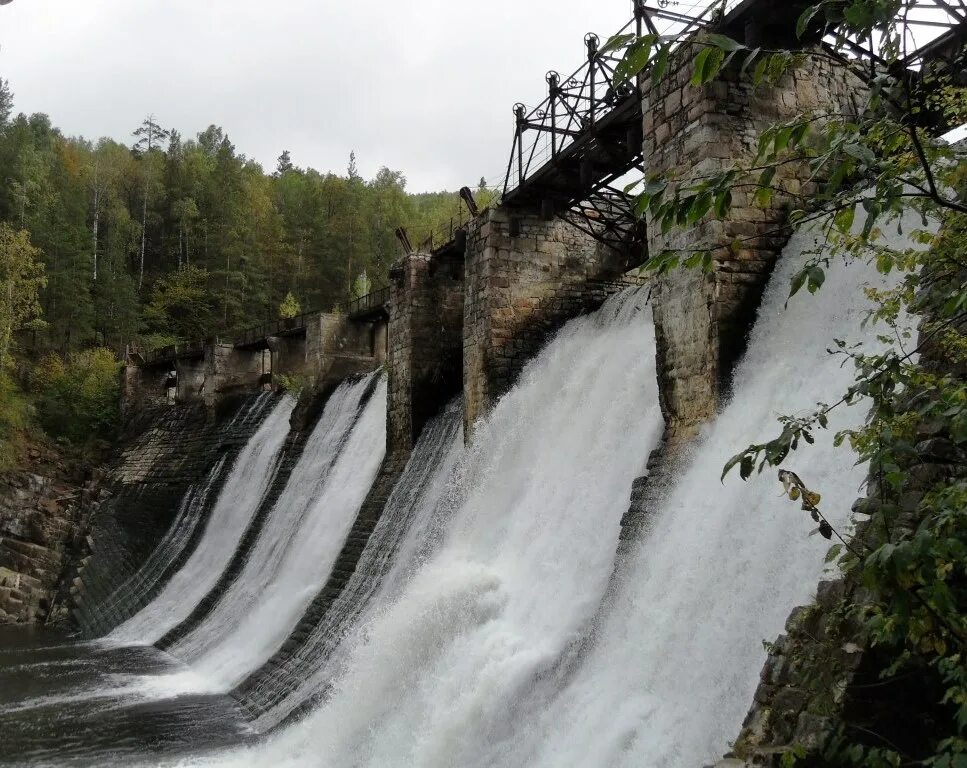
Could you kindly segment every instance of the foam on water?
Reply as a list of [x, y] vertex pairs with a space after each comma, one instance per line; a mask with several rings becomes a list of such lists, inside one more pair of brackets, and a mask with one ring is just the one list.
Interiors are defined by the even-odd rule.
[[357, 381], [343, 383], [332, 396], [281, 496], [274, 506], [245, 565], [210, 614], [186, 636], [168, 650], [171, 654], [188, 662], [208, 691], [228, 691], [255, 669], [281, 645], [327, 577], [381, 463], [385, 449], [386, 377], [376, 372]]
[[585, 634], [610, 581], [621, 518], [627, 508], [630, 488], [659, 437], [661, 426], [654, 370], [654, 336], [644, 291], [636, 290], [614, 298], [597, 314], [570, 322], [523, 372], [518, 383], [476, 427], [473, 439], [456, 473], [457, 488], [439, 545], [394, 599], [389, 599], [346, 639], [344, 671], [318, 710], [256, 751], [227, 758], [241, 765], [471, 765], [490, 735], [513, 727], [514, 702]]
[[106, 639], [108, 643], [120, 645], [152, 644], [185, 619], [216, 582], [231, 558], [245, 529], [255, 512], [271, 480], [278, 456], [289, 430], [289, 419], [296, 403], [294, 398], [285, 395], [277, 401], [271, 412], [240, 453], [210, 514], [203, 533], [195, 549], [182, 568], [175, 573], [154, 600], [130, 619], [115, 629]]

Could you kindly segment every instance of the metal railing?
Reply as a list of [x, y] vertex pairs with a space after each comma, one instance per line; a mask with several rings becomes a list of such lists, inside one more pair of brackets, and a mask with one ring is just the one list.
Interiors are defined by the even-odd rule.
[[280, 336], [291, 335], [304, 331], [308, 324], [310, 316], [321, 314], [317, 311], [311, 311], [299, 314], [292, 318], [282, 318], [262, 323], [245, 329], [234, 340], [235, 346], [241, 347], [259, 343], [271, 336]]
[[142, 351], [132, 346], [128, 351], [129, 356], [137, 355], [148, 365], [172, 361], [177, 359], [203, 356], [206, 342], [203, 340], [190, 342], [182, 342], [148, 351]]
[[[504, 196], [519, 187], [573, 144], [594, 133], [595, 126], [632, 100], [641, 101], [636, 79], [622, 81], [617, 71], [624, 54], [623, 46], [609, 49], [595, 33], [585, 35], [586, 61], [567, 78], [552, 70], [546, 74], [547, 96], [536, 106], [529, 109], [521, 102], [514, 106], [515, 126], [514, 141], [506, 172], [503, 192]], [[642, 0], [634, 0], [634, 17], [611, 38], [649, 33], [657, 35], [665, 42], [680, 41], [701, 27], [707, 25], [737, 4], [739, 0], [691, 3], [682, 3], [660, 0], [653, 6]]]
[[389, 301], [390, 295], [390, 289], [388, 286], [376, 290], [349, 302], [346, 309], [347, 314], [350, 318], [358, 315], [365, 314], [378, 310], [385, 306]]

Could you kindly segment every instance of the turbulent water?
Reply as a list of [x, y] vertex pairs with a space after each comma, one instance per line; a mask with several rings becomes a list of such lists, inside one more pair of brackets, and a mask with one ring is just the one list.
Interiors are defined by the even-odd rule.
[[298, 651], [284, 659], [281, 664], [265, 671], [265, 678], [248, 684], [256, 689], [245, 693], [263, 710], [252, 726], [263, 732], [272, 728], [298, 708], [306, 705], [325, 692], [339, 666], [339, 659], [330, 658], [352, 625], [366, 626], [359, 618], [374, 605], [379, 606], [403, 586], [414, 569], [423, 562], [438, 539], [454, 487], [452, 482], [457, 460], [463, 453], [462, 401], [458, 400], [449, 405], [441, 415], [426, 425], [415, 449], [386, 503], [385, 508], [353, 575], [340, 595]]
[[340, 386], [331, 398], [283, 492], [264, 525], [263, 531], [241, 572], [210, 614], [189, 634], [168, 651], [188, 662], [205, 689], [226, 691], [242, 680], [281, 645], [309, 602], [325, 581], [383, 458], [385, 441], [386, 381], [381, 376], [374, 393], [369, 392], [376, 373], [363, 379]]
[[519, 383], [475, 429], [473, 440], [457, 466], [439, 544], [393, 599], [388, 599], [345, 639], [349, 647], [341, 649], [342, 670], [317, 710], [257, 751], [236, 756], [239, 765], [314, 764], [322, 754], [326, 765], [471, 765], [479, 758], [481, 745], [514, 725], [517, 700], [582, 639], [609, 584], [622, 515], [627, 510], [629, 489], [659, 437], [661, 427], [654, 368], [654, 336], [644, 291], [638, 290], [613, 299], [598, 314], [570, 322], [522, 373]]
[[283, 397], [277, 402], [269, 415], [239, 455], [211, 512], [203, 534], [192, 555], [153, 601], [136, 615], [112, 632], [108, 639], [116, 644], [152, 644], [185, 619], [215, 583], [232, 556], [239, 540], [270, 482], [274, 465], [289, 429], [289, 419], [296, 402], [292, 397]]
[[[195, 551], [152, 603], [110, 636], [110, 653], [94, 665], [153, 666], [154, 690], [172, 698], [151, 732], [160, 743], [178, 742], [174, 723], [212, 723], [211, 748], [239, 742], [224, 697], [198, 695], [230, 691], [253, 705], [253, 727], [268, 736], [254, 744], [215, 754], [201, 751], [203, 732], [182, 744], [180, 765], [518, 768], [695, 767], [717, 760], [737, 733], [765, 660], [761, 641], [775, 638], [791, 608], [811, 598], [829, 542], [814, 534], [814, 522], [782, 494], [773, 469], [742, 483], [736, 475], [718, 480], [723, 462], [744, 446], [776, 435], [778, 412], [808, 411], [818, 401], [836, 401], [852, 380], [852, 367], [826, 351], [834, 338], [876, 346], [875, 328], [862, 329], [862, 285], [882, 280], [867, 264], [832, 264], [823, 291], [785, 301], [789, 277], [801, 266], [815, 237], [806, 230], [794, 236], [767, 289], [747, 350], [734, 375], [733, 398], [673, 467], [639, 539], [617, 560], [619, 530], [631, 487], [662, 433], [655, 374], [655, 339], [645, 290], [627, 290], [594, 314], [570, 322], [546, 345], [464, 445], [459, 401], [426, 426], [346, 587], [291, 655], [272, 659], [325, 582], [383, 459], [387, 383], [381, 375], [346, 383], [333, 395], [237, 574], [208, 611], [168, 650], [188, 666], [123, 645], [152, 643], [190, 615], [225, 570], [271, 479], [294, 403], [282, 399], [232, 467]], [[845, 528], [864, 475], [845, 451], [831, 449], [832, 434], [863, 419], [861, 408], [838, 408], [814, 445], [791, 455], [786, 465], [822, 494], [822, 510], [834, 525]], [[0, 725], [9, 744], [31, 743], [31, 702], [0, 693]], [[0, 653], [0, 682], [28, 680], [40, 667], [5, 663]], [[189, 497], [169, 538], [182, 542], [191, 517]], [[81, 765], [129, 764], [134, 746], [121, 757], [81, 760]], [[64, 651], [70, 668], [94, 663], [81, 651]], [[160, 555], [144, 567], [147, 581], [166, 569]], [[69, 699], [82, 707], [90, 691], [79, 685]], [[166, 762], [150, 741], [144, 763]], [[81, 753], [86, 735], [63, 741]], [[52, 692], [70, 687], [41, 674]], [[34, 754], [58, 754], [50, 744]]]

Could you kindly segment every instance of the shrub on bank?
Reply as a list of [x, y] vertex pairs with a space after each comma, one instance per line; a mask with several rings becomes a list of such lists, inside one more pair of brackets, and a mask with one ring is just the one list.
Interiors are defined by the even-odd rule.
[[119, 364], [111, 351], [102, 347], [69, 354], [66, 358], [56, 354], [48, 354], [35, 366], [32, 387], [37, 397], [37, 409], [39, 422], [52, 437], [65, 439], [76, 444], [85, 443], [92, 439], [109, 439], [117, 429], [119, 417]]

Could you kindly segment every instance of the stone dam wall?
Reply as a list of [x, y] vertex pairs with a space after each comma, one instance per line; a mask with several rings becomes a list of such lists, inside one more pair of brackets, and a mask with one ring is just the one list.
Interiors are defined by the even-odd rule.
[[[266, 383], [265, 373], [310, 377], [316, 392], [287, 439], [280, 470], [226, 573], [190, 618], [161, 641], [164, 648], [198, 625], [243, 566], [272, 505], [281, 493], [328, 392], [347, 375], [385, 365], [388, 379], [386, 458], [329, 577], [283, 648], [234, 692], [253, 719], [299, 683], [278, 674], [343, 591], [425, 424], [453, 397], [462, 393], [467, 438], [549, 336], [567, 320], [598, 308], [609, 296], [643, 279], [623, 271], [629, 254], [617, 254], [561, 220], [546, 220], [536, 212], [487, 209], [468, 226], [462, 253], [409, 253], [392, 267], [388, 320], [355, 325], [339, 315], [320, 315], [308, 325], [304, 338], [270, 338], [265, 349], [243, 350], [213, 345], [199, 358], [179, 363], [176, 405], [163, 402], [159, 369], [129, 367], [124, 382], [132, 424], [126, 448], [110, 472], [110, 495], [97, 501], [75, 572], [68, 578], [77, 622], [88, 637], [103, 634], [135, 612], [153, 593], [133, 577], [171, 526], [188, 489], [204, 481], [220, 461], [228, 464], [258, 423], [230, 430], [227, 425]], [[666, 234], [649, 220], [647, 248], [652, 255], [667, 249], [706, 250], [713, 256], [710, 270], [678, 270], [652, 280], [652, 296], [657, 345], [657, 377], [666, 430], [662, 446], [654, 452], [631, 489], [629, 509], [622, 523], [622, 547], [638, 538], [658, 504], [684, 447], [721, 406], [772, 269], [788, 235], [785, 225], [789, 208], [813, 191], [802, 169], [789, 164], [775, 179], [779, 190], [765, 207], [737, 192], [730, 216]], [[820, 106], [838, 114], [855, 111], [858, 86], [851, 76], [822, 59], [808, 56], [778, 83], [756, 90], [735, 71], [700, 89], [688, 84], [689, 70], [681, 66], [656, 87], [644, 85], [644, 162], [649, 175], [685, 168], [711, 172], [755, 157], [757, 134], [767, 125]], [[781, 640], [767, 669], [743, 738], [752, 752], [763, 747], [764, 722], [782, 737], [793, 738], [808, 724], [810, 711], [779, 659], [792, 640]], [[0, 538], [0, 610], [20, 610], [23, 592], [5, 585], [4, 539]], [[196, 513], [204, 520], [206, 503]]]

